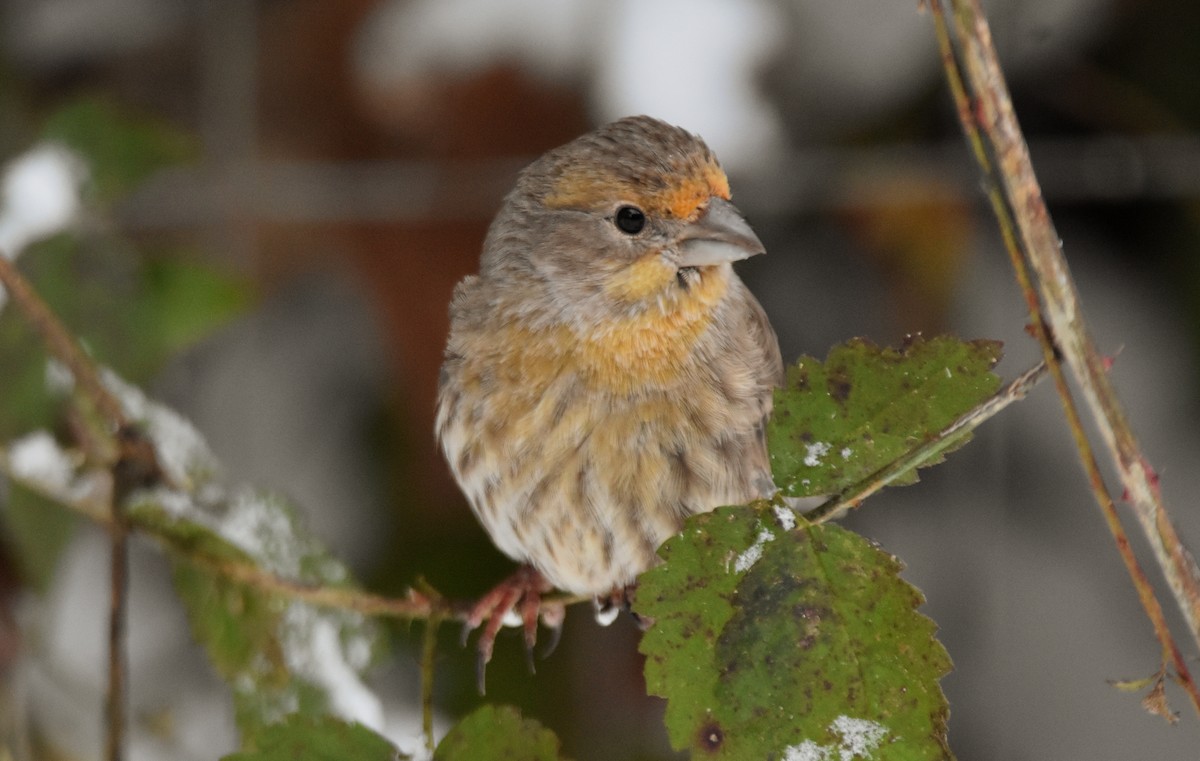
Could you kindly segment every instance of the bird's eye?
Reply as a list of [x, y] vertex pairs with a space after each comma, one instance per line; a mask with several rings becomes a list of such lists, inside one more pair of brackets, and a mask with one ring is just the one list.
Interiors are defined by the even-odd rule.
[[631, 235], [639, 233], [643, 229], [646, 220], [643, 211], [636, 207], [632, 206], [622, 206], [617, 211], [615, 218], [615, 224], [622, 231]]

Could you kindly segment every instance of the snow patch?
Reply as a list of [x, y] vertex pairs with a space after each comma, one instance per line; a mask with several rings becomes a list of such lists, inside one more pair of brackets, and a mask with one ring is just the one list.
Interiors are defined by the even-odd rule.
[[784, 752], [783, 761], [831, 761], [831, 748], [819, 745], [807, 739], [803, 743], [787, 747]]
[[790, 531], [794, 529], [796, 524], [796, 518], [795, 514], [790, 508], [776, 505], [772, 509], [780, 526], [786, 531]]
[[845, 447], [839, 451], [843, 459], [843, 460], [847, 460], [853, 455], [853, 450], [849, 447]]
[[35, 483], [57, 493], [67, 489], [73, 477], [75, 468], [71, 459], [67, 452], [61, 448], [50, 433], [40, 429], [23, 437], [10, 444], [8, 455], [9, 468], [15, 478]]
[[127, 382], [108, 368], [102, 368], [102, 382], [115, 395], [130, 418], [141, 423], [146, 434], [154, 443], [159, 463], [171, 482], [185, 488], [216, 476], [220, 469], [217, 460], [200, 434], [191, 423], [173, 410], [149, 400], [141, 389]]
[[821, 458], [825, 456], [831, 449], [831, 444], [824, 442], [816, 442], [811, 444], [806, 444], [806, 454], [803, 460], [804, 464], [809, 467], [817, 467], [821, 462]]
[[48, 431], [38, 429], [9, 444], [6, 456], [6, 469], [13, 478], [27, 483], [49, 496], [67, 503], [78, 503], [99, 492], [106, 477], [98, 473], [79, 473], [77, 468], [81, 463], [77, 457], [61, 447]]
[[828, 731], [840, 739], [835, 743], [823, 745], [810, 740], [785, 748], [782, 761], [868, 761], [888, 733], [887, 727], [873, 721], [841, 715], [830, 724]]
[[[132, 500], [160, 510], [167, 519], [202, 527], [247, 554], [263, 571], [304, 583], [338, 584], [348, 579], [345, 567], [325, 554], [317, 540], [305, 535], [285, 499], [244, 485], [227, 485], [220, 480], [220, 465], [197, 430], [179, 414], [148, 399], [142, 391], [105, 368], [101, 379], [122, 405], [131, 421], [138, 423], [155, 448], [168, 482], [139, 492]], [[373, 656], [373, 628], [357, 613], [319, 609], [294, 601], [285, 611], [277, 631], [284, 661], [295, 676], [321, 690], [333, 713], [381, 731], [385, 720], [381, 700], [358, 676]], [[78, 473], [79, 462], [46, 431], [38, 431], [12, 443], [0, 462], [14, 477], [29, 481], [66, 502], [85, 497], [95, 488], [96, 479]], [[255, 695], [262, 692], [260, 681], [278, 668], [261, 655], [232, 679], [236, 692]], [[294, 712], [299, 707], [299, 691], [290, 688], [263, 692], [261, 712], [268, 718]], [[54, 382], [71, 384], [69, 375]]]
[[738, 555], [733, 561], [733, 571], [737, 573], [748, 571], [762, 556], [766, 542], [774, 541], [775, 536], [768, 528], [761, 528], [754, 544]]
[[44, 142], [23, 153], [7, 165], [0, 188], [0, 247], [13, 259], [26, 245], [65, 229], [80, 212], [80, 188], [87, 175], [86, 166], [81, 158], [63, 145], [53, 142]]
[[364, 652], [369, 658], [370, 646], [360, 637], [352, 635], [349, 643], [343, 643], [343, 637], [334, 622], [305, 605], [295, 603], [289, 607], [284, 624], [286, 634], [283, 640], [284, 654], [289, 670], [326, 689], [330, 710], [342, 718], [360, 723], [375, 731], [382, 731], [384, 724], [383, 706], [380, 700], [362, 681], [357, 672], [366, 666], [366, 659], [357, 662]]
[[[46, 142], [35, 146], [9, 163], [0, 180], [0, 255], [15, 260], [27, 245], [57, 233], [69, 226], [79, 214], [81, 186], [86, 176], [86, 165], [77, 155], [58, 143]], [[0, 310], [7, 300], [7, 292], [0, 286]]]
[[841, 761], [849, 761], [856, 757], [868, 758], [870, 754], [881, 742], [888, 733], [887, 727], [872, 721], [841, 715], [835, 719], [832, 725], [833, 731], [841, 735], [842, 739]]

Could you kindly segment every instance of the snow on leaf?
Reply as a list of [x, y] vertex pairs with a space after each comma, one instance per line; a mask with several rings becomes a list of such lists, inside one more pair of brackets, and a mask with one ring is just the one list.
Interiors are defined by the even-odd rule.
[[866, 761], [874, 758], [873, 753], [888, 734], [886, 727], [873, 721], [840, 715], [828, 727], [826, 734], [837, 738], [828, 744], [818, 744], [810, 739], [784, 749], [783, 761]]
[[759, 531], [758, 536], [753, 544], [737, 556], [733, 564], [733, 571], [737, 573], [742, 573], [750, 569], [761, 557], [763, 553], [763, 548], [766, 542], [774, 541], [775, 535], [769, 530], [764, 528]]
[[[313, 585], [335, 586], [351, 584], [349, 572], [302, 526], [294, 509], [283, 496], [223, 482], [220, 464], [194, 426], [172, 410], [149, 400], [141, 390], [105, 369], [102, 379], [153, 444], [169, 483], [133, 493], [126, 507], [131, 519], [154, 530], [180, 549], [175, 568], [176, 586], [187, 607], [196, 639], [206, 648], [218, 671], [233, 686], [238, 720], [245, 737], [252, 738], [262, 728], [296, 712], [317, 715], [327, 712], [378, 729], [382, 724], [382, 705], [361, 679], [375, 648], [375, 628], [358, 613], [308, 605], [234, 581], [213, 572], [212, 563], [246, 563], [281, 579]], [[189, 554], [207, 559], [203, 566], [188, 562]]]
[[27, 487], [47, 497], [66, 503], [77, 503], [105, 493], [107, 482], [102, 473], [80, 472], [81, 457], [62, 448], [48, 431], [38, 430], [12, 442], [3, 456], [4, 464], [3, 470]]
[[60, 447], [51, 434], [46, 431], [35, 431], [11, 443], [8, 448], [8, 469], [15, 478], [25, 480], [41, 486], [48, 492], [68, 492], [75, 477], [75, 465], [68, 453]]
[[218, 461], [200, 434], [190, 422], [170, 408], [154, 403], [136, 386], [125, 381], [114, 372], [106, 368], [101, 373], [105, 385], [118, 399], [130, 418], [140, 424], [143, 431], [154, 443], [159, 464], [172, 482], [186, 489], [192, 486], [213, 480], [219, 469]]
[[251, 563], [266, 572], [290, 580], [317, 585], [348, 584], [348, 572], [300, 529], [291, 507], [278, 496], [259, 493], [245, 486], [226, 491], [222, 485], [209, 481], [192, 494], [160, 487], [134, 494], [128, 507], [131, 518], [170, 538], [184, 552], [176, 564], [176, 585], [189, 612], [196, 638], [207, 648], [217, 670], [234, 688], [239, 724], [248, 734], [295, 711], [318, 714], [328, 712], [376, 729], [382, 725], [382, 709], [378, 699], [360, 679], [374, 647], [374, 628], [358, 613], [319, 608], [231, 581], [187, 561], [188, 552], [223, 562]]
[[825, 456], [831, 448], [829, 443], [822, 442], [818, 442], [810, 444], [805, 444], [805, 455], [803, 461], [804, 465], [814, 468], [821, 464], [821, 458]]
[[[123, 507], [132, 523], [162, 539], [175, 550], [175, 585], [188, 611], [194, 635], [206, 649], [216, 669], [233, 689], [238, 722], [246, 738], [296, 712], [315, 715], [329, 712], [374, 728], [382, 725], [382, 704], [361, 679], [376, 647], [376, 630], [361, 614], [329, 608], [318, 608], [232, 579], [215, 569], [230, 563], [290, 582], [326, 586], [351, 585], [349, 572], [306, 532], [285, 498], [243, 485], [229, 485], [222, 480], [220, 465], [196, 429], [177, 413], [148, 399], [141, 391], [105, 368], [102, 378], [153, 445], [169, 483], [133, 492]], [[0, 450], [0, 467], [31, 490], [67, 504], [80, 504], [102, 487], [100, 471], [82, 471], [83, 461], [60, 447], [49, 433], [40, 430], [14, 442], [7, 451]]]
[[[924, 597], [899, 577], [900, 562], [860, 536], [832, 524], [803, 524], [786, 531], [776, 505], [721, 508], [689, 519], [683, 531], [660, 548], [664, 563], [640, 576], [635, 608], [655, 623], [641, 640], [648, 691], [667, 699], [666, 722], [673, 747], [692, 750], [694, 757], [729, 759], [785, 757], [794, 761], [858, 761], [951, 760], [946, 743], [947, 704], [938, 683], [951, 666], [944, 650], [934, 637], [934, 623], [917, 611]], [[754, 559], [742, 573], [728, 573], [729, 558], [743, 558], [752, 547]], [[763, 534], [771, 523], [781, 524], [766, 541]]]
[[781, 528], [788, 532], [796, 527], [796, 516], [794, 511], [787, 506], [773, 505], [772, 510]]

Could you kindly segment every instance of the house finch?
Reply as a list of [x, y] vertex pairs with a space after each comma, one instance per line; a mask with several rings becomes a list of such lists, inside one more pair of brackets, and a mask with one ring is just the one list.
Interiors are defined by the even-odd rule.
[[496, 545], [524, 567], [477, 603], [467, 627], [490, 621], [479, 644], [486, 663], [502, 617], [519, 604], [530, 647], [536, 630], [539, 595], [553, 587], [573, 593], [617, 597], [656, 561], [656, 550], [689, 515], [768, 496], [774, 491], [765, 443], [765, 424], [783, 371], [777, 339], [760, 305], [733, 271], [730, 263], [763, 252], [762, 244], [731, 202], [727, 177], [704, 142], [687, 131], [642, 115], [613, 122], [545, 154], [522, 172], [489, 229], [477, 274], [459, 282], [450, 305], [451, 329], [440, 380], [436, 432], [453, 474]]

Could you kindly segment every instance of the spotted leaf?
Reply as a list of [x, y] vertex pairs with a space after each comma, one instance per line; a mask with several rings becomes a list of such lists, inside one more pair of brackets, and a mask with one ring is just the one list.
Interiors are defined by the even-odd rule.
[[[867, 478], [929, 438], [997, 391], [1001, 380], [990, 371], [1002, 355], [999, 341], [980, 340], [967, 342], [945, 336], [928, 339], [912, 336], [900, 349], [882, 348], [859, 338], [832, 349], [824, 362], [805, 356], [787, 370], [785, 386], [776, 392], [774, 413], [767, 430], [773, 473], [777, 485], [792, 497], [835, 493]], [[946, 452], [967, 442], [970, 433], [962, 433], [947, 441], [948, 445], [920, 465], [934, 464]], [[915, 468], [890, 481], [895, 485], [916, 482]]]
[[666, 724], [673, 747], [692, 750], [693, 758], [742, 759], [746, 758], [871, 760], [952, 759], [946, 743], [947, 704], [938, 682], [950, 669], [949, 657], [934, 637], [935, 624], [917, 611], [924, 596], [899, 577], [900, 562], [862, 537], [832, 524], [795, 526], [799, 519], [783, 506], [722, 508], [690, 519], [681, 534], [668, 541], [660, 551], [666, 562], [642, 575], [636, 598], [638, 613], [655, 620], [641, 643], [649, 692], [667, 698]]

